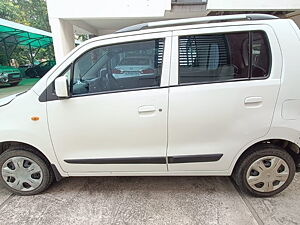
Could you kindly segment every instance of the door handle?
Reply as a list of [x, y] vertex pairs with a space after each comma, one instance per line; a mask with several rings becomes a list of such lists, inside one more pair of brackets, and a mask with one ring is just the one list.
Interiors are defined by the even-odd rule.
[[244, 103], [247, 104], [259, 103], [263, 102], [263, 98], [258, 96], [256, 97], [248, 97], [246, 98]]
[[245, 98], [244, 105], [248, 108], [256, 108], [261, 107], [263, 102], [263, 98], [259, 96], [254, 96], [256, 97], [249, 97]]
[[155, 112], [156, 110], [157, 109], [153, 106], [141, 106], [140, 108], [139, 106], [138, 112], [140, 113], [144, 113]]

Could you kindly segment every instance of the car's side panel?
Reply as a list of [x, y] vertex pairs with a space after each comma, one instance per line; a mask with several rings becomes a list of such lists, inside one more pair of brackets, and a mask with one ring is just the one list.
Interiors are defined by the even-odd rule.
[[[119, 171], [162, 171], [166, 170], [166, 163], [165, 158], [167, 142], [167, 112], [168, 90], [166, 87], [161, 89], [155, 89], [139, 91], [134, 91], [79, 97], [63, 100], [51, 101], [47, 103], [48, 110], [49, 126], [54, 147], [61, 166], [65, 171], [72, 172]], [[155, 110], [152, 112], [139, 113], [139, 107], [144, 106], [154, 106]], [[142, 160], [145, 158], [161, 158], [160, 163], [153, 162]], [[128, 159], [127, 163], [121, 163], [123, 159]]]
[[274, 115], [274, 119], [269, 133], [270, 136], [286, 136], [286, 130], [297, 131], [295, 132], [289, 132], [290, 139], [295, 143], [300, 144], [300, 111], [299, 107], [300, 99], [300, 95], [299, 86], [300, 82], [299, 61], [300, 43], [299, 28], [296, 32], [289, 20], [279, 20], [274, 26], [276, 35], [280, 44], [283, 59], [282, 75], [281, 82], [281, 86], [277, 103]]
[[[24, 143], [32, 146], [41, 151], [52, 164], [56, 165], [59, 172], [62, 176], [68, 176], [60, 167], [53, 149], [49, 133], [47, 121], [46, 104], [38, 102], [38, 97], [34, 91], [30, 90], [24, 94], [20, 95], [14, 99], [11, 103], [0, 108], [1, 113], [0, 122], [1, 126], [0, 135], [0, 142], [5, 142], [10, 141]], [[31, 118], [34, 117], [40, 118], [34, 122]]]

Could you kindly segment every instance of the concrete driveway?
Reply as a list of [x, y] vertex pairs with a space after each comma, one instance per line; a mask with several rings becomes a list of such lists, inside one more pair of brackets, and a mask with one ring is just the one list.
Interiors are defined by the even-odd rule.
[[35, 196], [23, 197], [12, 195], [0, 186], [0, 224], [70, 224], [74, 225], [79, 224], [170, 224], [229, 224], [246, 225], [259, 224], [300, 224], [299, 208], [300, 204], [300, 173], [289, 188], [282, 193], [272, 198], [254, 198], [245, 195], [236, 190], [229, 178], [225, 177], [113, 177], [69, 178], [53, 185], [43, 194]]
[[[111, 177], [71, 178], [65, 179], [58, 183], [53, 184], [47, 192], [36, 196], [22, 197], [11, 194], [0, 186], [0, 225], [17, 224], [73, 224], [138, 224], [180, 224], [227, 224], [231, 225], [274, 224], [300, 224], [300, 173], [289, 188], [282, 193], [272, 198], [255, 198], [247, 196], [237, 191], [229, 178], [225, 177]], [[34, 79], [25, 79], [19, 86], [0, 88], [0, 98], [29, 88], [38, 80]]]

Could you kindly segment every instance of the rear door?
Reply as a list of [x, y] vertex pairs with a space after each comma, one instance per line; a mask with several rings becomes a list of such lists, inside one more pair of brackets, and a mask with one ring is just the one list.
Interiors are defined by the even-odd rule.
[[267, 134], [272, 121], [272, 117], [280, 85], [281, 61], [280, 49], [275, 36], [271, 28], [263, 25], [259, 26], [250, 26], [198, 29], [174, 32], [173, 47], [173, 56], [171, 76], [171, 85], [169, 99], [169, 119], [168, 170], [173, 171], [225, 171], [229, 168], [234, 158], [245, 145]]

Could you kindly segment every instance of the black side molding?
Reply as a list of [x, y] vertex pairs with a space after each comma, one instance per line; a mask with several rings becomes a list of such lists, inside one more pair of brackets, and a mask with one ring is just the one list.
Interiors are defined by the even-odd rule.
[[164, 157], [135, 157], [131, 158], [110, 158], [90, 159], [72, 159], [64, 160], [65, 162], [73, 164], [166, 164], [166, 158]]
[[[67, 163], [74, 164], [167, 164], [166, 159], [165, 157], [135, 157], [131, 158], [110, 158], [88, 159], [69, 159], [63, 160]], [[220, 160], [223, 155], [224, 154], [206, 154], [204, 155], [191, 155], [175, 156], [171, 156], [167, 158], [168, 159], [168, 163], [183, 163], [204, 162], [211, 162]]]
[[174, 163], [182, 163], [207, 162], [211, 162], [220, 160], [223, 155], [224, 154], [207, 154], [203, 155], [188, 155], [176, 156], [172, 156], [168, 157], [168, 162], [169, 164]]

